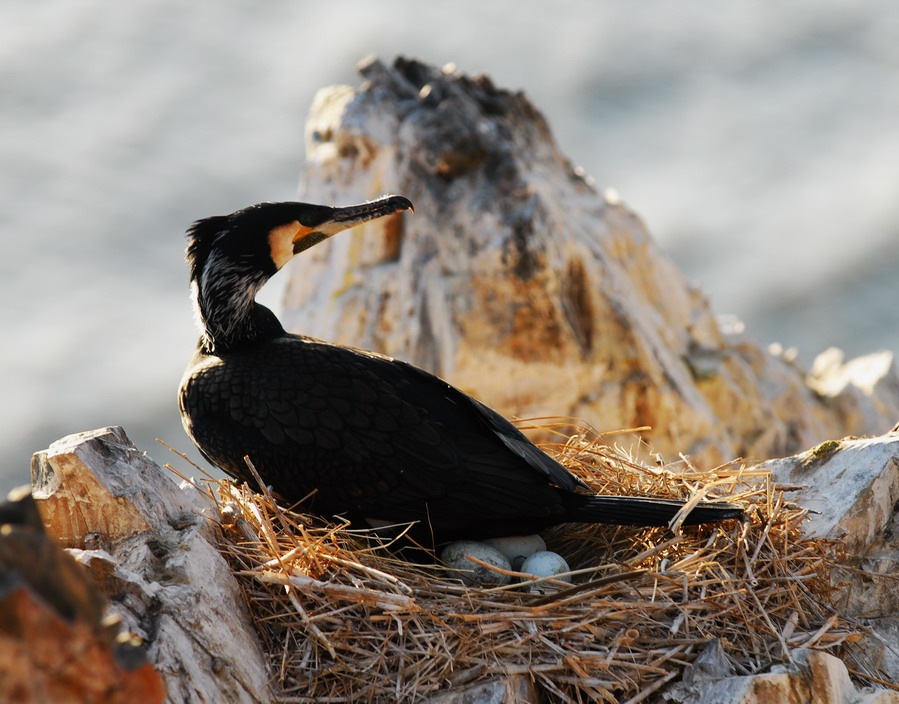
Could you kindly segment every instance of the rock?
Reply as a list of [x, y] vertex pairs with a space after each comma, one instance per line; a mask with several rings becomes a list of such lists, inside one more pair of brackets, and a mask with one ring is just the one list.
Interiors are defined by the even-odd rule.
[[195, 513], [192, 504], [150, 458], [131, 444], [121, 428], [106, 428], [96, 431], [68, 436], [53, 443], [47, 451], [36, 454], [32, 461], [32, 480], [33, 490], [49, 532], [67, 547], [83, 548], [94, 533], [114, 542], [137, 535], [169, 529], [171, 524], [181, 521], [193, 522]]
[[894, 354], [885, 350], [846, 361], [843, 352], [836, 348], [830, 348], [819, 355], [814, 361], [807, 380], [810, 387], [824, 399], [838, 399], [837, 406], [843, 417], [843, 427], [875, 427], [881, 418], [899, 419], [899, 376]]
[[80, 563], [85, 565], [109, 598], [111, 611], [146, 642], [148, 657], [162, 675], [170, 702], [266, 702], [270, 700], [269, 679], [261, 646], [245, 608], [240, 589], [226, 561], [217, 550], [208, 504], [193, 505], [190, 493], [182, 491], [146, 454], [136, 450], [121, 428], [106, 428], [65, 437], [34, 457], [32, 475], [35, 497], [49, 531], [61, 540]]
[[837, 658], [821, 651], [805, 650], [794, 650], [791, 654], [793, 661], [792, 665], [772, 667], [772, 672], [754, 675], [677, 684], [662, 695], [666, 701], [682, 704], [718, 704], [724, 702], [731, 704], [899, 704], [899, 692], [870, 689], [856, 689], [851, 682], [845, 665]]
[[127, 633], [120, 633], [118, 621], [104, 619], [105, 600], [84, 571], [45, 531], [33, 499], [27, 490], [14, 492], [8, 501], [0, 504], [0, 701], [26, 704], [46, 702], [91, 702], [115, 704], [154, 704], [162, 702], [165, 696], [162, 680], [140, 651], [131, 644]]
[[880, 369], [879, 383], [864, 385], [840, 364], [817, 368], [810, 384], [792, 354], [767, 351], [748, 339], [735, 323], [720, 324], [706, 300], [655, 244], [639, 217], [610, 195], [600, 193], [560, 152], [544, 119], [523, 94], [496, 89], [487, 77], [474, 78], [399, 58], [391, 67], [373, 59], [360, 66], [365, 82], [359, 89], [341, 86], [319, 92], [307, 121], [306, 201], [340, 204], [395, 191], [415, 202], [415, 217], [379, 220], [318, 246], [294, 263], [285, 295], [284, 324], [298, 332], [380, 351], [426, 367], [511, 417], [575, 416], [605, 430], [651, 425], [647, 438], [663, 455], [689, 454], [697, 463], [719, 463], [737, 456], [778, 457], [836, 436], [882, 433], [894, 423], [899, 394], [895, 365]]
[[686, 668], [682, 677], [682, 681], [687, 684], [691, 684], [709, 680], [713, 681], [722, 679], [731, 675], [732, 667], [725, 653], [719, 638], [714, 638], [706, 645], [691, 665]]
[[458, 687], [449, 692], [441, 693], [424, 700], [424, 704], [528, 704], [540, 701], [533, 683], [528, 676], [514, 675], [506, 678], [492, 680], [475, 684], [465, 687]]
[[883, 673], [899, 683], [899, 654], [895, 646], [899, 632], [899, 592], [894, 577], [899, 573], [899, 433], [892, 432], [884, 436], [824, 442], [798, 455], [764, 462], [758, 467], [771, 471], [772, 480], [780, 484], [803, 488], [795, 493], [795, 501], [812, 512], [804, 529], [808, 535], [838, 540], [845, 546], [848, 559], [857, 564], [861, 571], [844, 575], [844, 607], [850, 613], [869, 620], [875, 636], [864, 641], [869, 661], [877, 664]]
[[809, 486], [798, 495], [799, 503], [812, 512], [806, 528], [807, 535], [841, 539], [852, 554], [863, 554], [883, 540], [884, 530], [896, 516], [896, 507], [899, 500], [899, 433], [878, 437], [827, 441], [795, 456], [767, 461], [757, 466], [771, 472], [772, 479], [781, 485]]

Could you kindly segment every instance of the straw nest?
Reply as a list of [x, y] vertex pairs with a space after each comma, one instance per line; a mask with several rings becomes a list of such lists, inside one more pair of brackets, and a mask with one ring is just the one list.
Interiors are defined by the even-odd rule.
[[279, 507], [272, 499], [222, 481], [210, 486], [223, 514], [223, 549], [238, 575], [285, 702], [423, 702], [438, 692], [499, 676], [526, 675], [547, 701], [637, 702], [645, 700], [682, 672], [713, 638], [718, 638], [734, 673], [750, 675], [786, 659], [791, 648], [821, 648], [851, 660], [861, 632], [834, 607], [843, 560], [837, 543], [802, 536], [806, 511], [792, 503], [765, 472], [733, 463], [703, 472], [682, 458], [675, 467], [647, 466], [593, 434], [582, 432], [545, 449], [599, 493], [675, 497], [693, 501], [723, 496], [746, 507], [748, 520], [701, 526], [644, 529], [575, 525], [559, 527], [544, 536], [550, 548], [564, 556], [573, 570], [555, 590], [536, 595], [520, 583], [497, 588], [467, 587], [434, 564], [410, 564], [363, 532]]

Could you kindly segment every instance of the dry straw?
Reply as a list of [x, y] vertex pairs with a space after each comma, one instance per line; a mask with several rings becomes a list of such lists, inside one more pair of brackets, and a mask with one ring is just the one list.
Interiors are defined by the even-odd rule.
[[433, 564], [409, 564], [362, 532], [280, 507], [267, 495], [256, 494], [225, 481], [211, 485], [223, 514], [223, 549], [240, 578], [284, 702], [423, 702], [436, 693], [500, 676], [522, 675], [549, 702], [640, 702], [680, 675], [713, 637], [719, 639], [734, 674], [752, 674], [789, 659], [793, 648], [818, 648], [848, 658], [858, 672], [866, 668], [853, 660], [860, 632], [833, 607], [843, 561], [837, 543], [803, 537], [802, 526], [807, 514], [771, 483], [768, 473], [733, 463], [702, 472], [681, 457], [677, 467], [647, 466], [595, 435], [582, 432], [546, 449], [599, 493], [687, 498], [726, 498], [746, 507], [748, 519], [707, 526], [645, 529], [574, 525], [557, 528], [545, 536], [549, 547], [563, 555], [572, 567], [569, 587], [536, 595], [519, 584], [493, 589], [466, 587]]

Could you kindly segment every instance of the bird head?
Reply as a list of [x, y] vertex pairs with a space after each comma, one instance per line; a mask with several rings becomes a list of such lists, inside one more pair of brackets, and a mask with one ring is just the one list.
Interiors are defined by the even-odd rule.
[[196, 319], [206, 349], [226, 349], [281, 330], [272, 313], [254, 302], [257, 291], [295, 255], [341, 231], [362, 223], [414, 208], [409, 200], [400, 196], [386, 196], [376, 200], [354, 206], [334, 207], [295, 202], [262, 203], [222, 216], [216, 216], [197, 221], [188, 231], [187, 257]]
[[341, 207], [335, 207], [295, 202], [260, 203], [224, 216], [217, 216], [197, 221], [188, 232], [187, 259], [191, 269], [191, 281], [199, 281], [213, 251], [217, 249], [224, 259], [249, 270], [255, 270], [267, 279], [279, 270], [295, 255], [341, 231], [365, 222], [413, 208], [412, 203], [402, 196], [386, 196], [363, 204]]

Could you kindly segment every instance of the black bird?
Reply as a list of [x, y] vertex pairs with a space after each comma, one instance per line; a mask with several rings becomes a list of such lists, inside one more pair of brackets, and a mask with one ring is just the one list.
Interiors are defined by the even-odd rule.
[[[205, 457], [232, 477], [256, 485], [243, 458], [248, 455], [265, 483], [286, 501], [295, 502], [315, 493], [303, 507], [320, 515], [398, 523], [418, 522], [421, 538], [431, 541], [534, 533], [562, 522], [665, 526], [684, 503], [676, 500], [592, 495], [582, 482], [542, 451], [498, 413], [435, 376], [397, 359], [285, 332], [274, 313], [254, 301], [257, 291], [294, 255], [346, 228], [413, 208], [410, 201], [397, 195], [359, 205], [334, 207], [292, 202], [258, 204], [231, 214], [197, 221], [188, 231], [187, 259], [200, 341], [180, 385], [179, 402], [184, 427]], [[700, 503], [685, 520], [689, 525], [741, 517], [742, 511], [731, 503]]]

